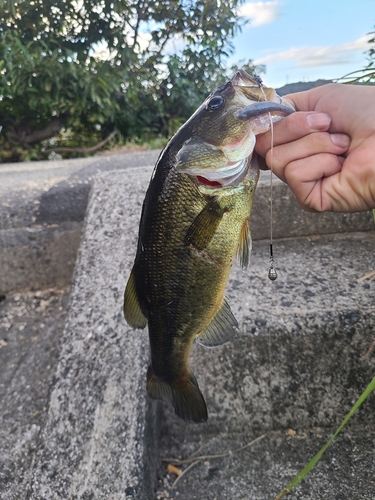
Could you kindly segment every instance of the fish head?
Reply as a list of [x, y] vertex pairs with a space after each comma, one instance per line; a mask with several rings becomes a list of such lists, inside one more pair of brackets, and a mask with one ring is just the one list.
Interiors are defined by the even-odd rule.
[[214, 90], [177, 134], [185, 134], [186, 138], [177, 154], [176, 168], [180, 171], [194, 177], [198, 184], [214, 188], [223, 188], [236, 186], [244, 180], [247, 175], [258, 176], [258, 170], [256, 162], [251, 162], [256, 140], [256, 135], [269, 130], [273, 121], [277, 121], [294, 110], [290, 103], [277, 95], [274, 89], [263, 86], [259, 78], [250, 76], [243, 70], [238, 70], [232, 78], [224, 84]]

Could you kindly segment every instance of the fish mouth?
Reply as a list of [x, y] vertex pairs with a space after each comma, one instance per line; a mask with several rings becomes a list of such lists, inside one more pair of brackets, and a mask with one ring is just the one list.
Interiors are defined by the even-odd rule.
[[274, 89], [265, 87], [260, 77], [256, 75], [248, 75], [244, 70], [239, 69], [235, 74], [231, 80], [232, 85], [238, 89], [244, 98], [243, 102], [247, 101], [245, 106], [235, 114], [236, 119], [246, 120], [260, 116], [269, 113], [276, 113], [280, 116], [286, 116], [296, 111], [294, 106], [286, 99], [278, 95]]
[[240, 87], [252, 87], [261, 88], [263, 84], [262, 85], [262, 81], [260, 77], [255, 75], [251, 76], [244, 71], [243, 69], [238, 69], [232, 79], [231, 78], [232, 85]]

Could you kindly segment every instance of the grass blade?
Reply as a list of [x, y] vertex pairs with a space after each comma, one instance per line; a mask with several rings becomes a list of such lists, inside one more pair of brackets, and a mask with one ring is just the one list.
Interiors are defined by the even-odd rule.
[[346, 416], [341, 424], [336, 431], [329, 440], [321, 449], [312, 459], [306, 466], [281, 492], [276, 498], [275, 500], [280, 500], [292, 490], [310, 471], [314, 467], [331, 444], [356, 411], [362, 404], [367, 398], [375, 388], [375, 376], [358, 399], [352, 408]]

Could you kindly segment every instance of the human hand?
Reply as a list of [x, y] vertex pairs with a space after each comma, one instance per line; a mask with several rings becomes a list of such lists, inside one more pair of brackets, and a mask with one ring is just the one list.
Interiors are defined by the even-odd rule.
[[347, 212], [365, 211], [375, 207], [375, 87], [329, 84], [308, 91], [284, 96], [296, 107], [297, 111], [274, 125], [274, 147], [271, 151], [271, 131], [257, 136], [255, 151], [265, 159], [267, 165], [278, 177], [289, 185], [302, 208], [308, 211], [324, 211]]

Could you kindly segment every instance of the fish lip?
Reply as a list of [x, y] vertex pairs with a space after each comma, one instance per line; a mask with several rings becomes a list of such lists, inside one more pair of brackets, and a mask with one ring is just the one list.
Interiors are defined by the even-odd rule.
[[255, 78], [248, 74], [242, 69], [238, 69], [230, 81], [231, 81], [232, 85], [240, 87], [247, 87], [251, 86], [258, 87], [258, 88], [262, 86], [262, 82], [260, 78], [259, 77]]
[[246, 120], [265, 114], [272, 112], [276, 112], [281, 113], [287, 115], [291, 114], [296, 111], [293, 108], [283, 104], [270, 101], [260, 101], [262, 102], [257, 102], [239, 110], [234, 113], [235, 118], [242, 120]]

